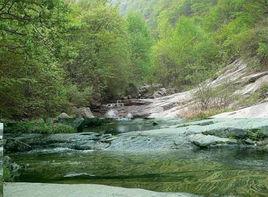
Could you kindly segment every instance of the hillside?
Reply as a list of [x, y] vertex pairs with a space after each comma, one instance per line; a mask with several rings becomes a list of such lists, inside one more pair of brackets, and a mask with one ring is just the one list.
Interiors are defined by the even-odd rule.
[[[156, 41], [155, 45], [153, 48], [154, 65], [160, 75], [155, 74], [162, 81], [166, 82], [166, 85], [173, 85], [181, 88], [186, 85], [196, 84], [203, 80], [208, 76], [212, 76], [220, 68], [228, 64], [241, 57], [250, 61], [250, 65], [254, 68], [259, 69], [267, 68], [268, 47], [267, 42], [267, 1], [223, 0], [214, 1], [208, 0], [201, 2], [197, 0], [190, 1], [186, 0], [174, 0], [162, 1], [160, 0], [155, 2], [147, 1], [135, 1], [135, 3], [128, 1], [126, 10], [137, 10], [144, 15], [149, 24], [154, 24], [151, 28]], [[173, 79], [171, 84], [168, 79]]]
[[[231, 113], [226, 113], [215, 116], [215, 117], [246, 118], [268, 118], [268, 110], [264, 110], [268, 108], [268, 72], [266, 71], [257, 72], [250, 69], [250, 65], [241, 60], [237, 60], [219, 71], [215, 77], [200, 84], [191, 90], [153, 99], [142, 99], [143, 105], [137, 105], [114, 108], [112, 109], [118, 111], [121, 117], [127, 116], [127, 114], [131, 114], [135, 117], [166, 118], [173, 118], [178, 117], [183, 119], [196, 118], [204, 118], [224, 112], [229, 112]], [[243, 109], [235, 113], [234, 110], [238, 110]]]

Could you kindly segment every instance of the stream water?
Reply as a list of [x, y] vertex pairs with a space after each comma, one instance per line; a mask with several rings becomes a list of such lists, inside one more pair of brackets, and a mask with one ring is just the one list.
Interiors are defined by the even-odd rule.
[[[14, 181], [24, 182], [68, 183], [71, 184], [90, 183], [117, 186], [131, 188], [141, 188], [155, 191], [166, 192], [185, 192], [202, 195], [224, 195], [259, 196], [268, 196], [268, 157], [267, 153], [252, 150], [248, 150], [236, 148], [231, 148], [204, 150], [199, 150], [183, 151], [177, 150], [161, 152], [135, 153], [114, 152], [102, 151], [79, 151], [57, 150], [56, 146], [53, 151], [46, 151], [18, 153], [9, 155], [14, 161], [23, 167], [20, 176], [16, 177]], [[148, 121], [143, 123], [131, 122], [131, 128], [139, 127], [142, 125], [150, 125]], [[125, 122], [120, 128], [125, 128], [124, 132], [128, 132], [132, 130]], [[166, 123], [161, 126], [166, 127], [172, 125]], [[157, 126], [154, 123], [152, 127]]]

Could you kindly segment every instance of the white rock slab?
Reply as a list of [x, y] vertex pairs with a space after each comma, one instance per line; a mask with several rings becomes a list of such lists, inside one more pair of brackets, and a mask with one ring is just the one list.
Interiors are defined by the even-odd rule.
[[268, 118], [268, 102], [263, 103], [259, 104], [249, 107], [239, 110], [231, 112], [228, 112], [216, 115], [211, 118]]
[[4, 196], [7, 197], [185, 197], [196, 196], [191, 194], [183, 193], [162, 193], [156, 192], [140, 189], [129, 189], [117, 187], [105, 186], [101, 185], [85, 184], [74, 184], [70, 185], [66, 184], [54, 184], [32, 183], [4, 183]]

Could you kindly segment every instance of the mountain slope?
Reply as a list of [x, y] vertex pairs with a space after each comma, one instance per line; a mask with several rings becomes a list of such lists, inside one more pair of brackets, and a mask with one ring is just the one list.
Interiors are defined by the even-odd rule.
[[[244, 117], [259, 118], [263, 117], [268, 118], [268, 110], [264, 110], [268, 107], [268, 72], [255, 72], [251, 70], [249, 65], [242, 60], [237, 60], [226, 67], [219, 72], [217, 77], [208, 80], [202, 83], [198, 86], [188, 91], [178, 93], [163, 97], [152, 99], [143, 99], [142, 101], [145, 105], [136, 105], [121, 107], [117, 108], [121, 115], [125, 116], [130, 113], [135, 117], [166, 118], [173, 118], [177, 117], [182, 118], [205, 118], [222, 112], [238, 110], [245, 107], [245, 109], [236, 113], [227, 113], [223, 115], [215, 116], [218, 117], [237, 117], [235, 118]], [[257, 110], [262, 110], [261, 113]], [[252, 106], [252, 108], [246, 108]]]

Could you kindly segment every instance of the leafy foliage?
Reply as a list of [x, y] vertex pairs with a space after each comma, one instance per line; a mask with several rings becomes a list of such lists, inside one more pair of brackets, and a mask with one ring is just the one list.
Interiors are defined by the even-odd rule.
[[0, 73], [0, 91], [5, 92], [0, 99], [0, 112], [2, 117], [29, 117], [41, 114], [45, 116], [51, 115], [65, 105], [65, 96], [63, 91], [64, 87], [64, 73], [59, 64], [59, 60], [61, 56], [63, 40], [62, 33], [64, 31], [67, 20], [68, 9], [63, 2], [58, 0], [44, 1], [37, 1], [33, 0], [23, 1], [14, 1], [16, 0], [7, 1], [3, 0], [1, 4], [0, 13], [0, 43], [1, 47], [0, 54]]
[[133, 82], [139, 83], [144, 82], [146, 78], [150, 77], [151, 65], [151, 48], [153, 43], [148, 26], [147, 25], [141, 15], [140, 15], [132, 13], [127, 16], [127, 28], [129, 37], [130, 47], [130, 52], [131, 56], [130, 57], [132, 70], [131, 71], [131, 78]]
[[5, 132], [8, 133], [40, 133], [44, 134], [57, 133], [72, 133], [76, 132], [76, 128], [73, 127], [68, 125], [59, 123], [45, 122], [42, 120], [36, 120], [32, 121], [26, 121], [14, 122], [6, 123], [6, 127]]
[[152, 32], [155, 37], [156, 41], [153, 51], [153, 62], [155, 73], [154, 80], [162, 82], [167, 86], [175, 86], [180, 89], [186, 89], [190, 86], [197, 84], [211, 76], [220, 68], [224, 65], [238, 58], [255, 59], [253, 67], [258, 68], [267, 66], [267, 48], [268, 44], [267, 39], [267, 11], [268, 5], [266, 0], [255, 1], [239, 0], [206, 0], [202, 1], [196, 0], [179, 0], [139, 1], [124, 0], [121, 8], [124, 12], [136, 10], [144, 16], [150, 25]]
[[122, 17], [120, 17], [116, 9], [108, 7], [106, 4], [99, 4], [91, 8], [91, 4], [85, 7], [79, 7], [78, 25], [72, 32], [69, 38], [72, 46], [75, 46], [75, 57], [67, 62], [65, 66], [68, 74], [71, 80], [78, 85], [81, 90], [89, 86], [91, 86], [93, 90], [93, 94], [104, 99], [106, 97], [110, 99], [115, 97], [121, 94], [125, 88], [124, 85], [128, 77], [127, 68], [129, 64], [129, 55], [126, 29], [124, 21]]

